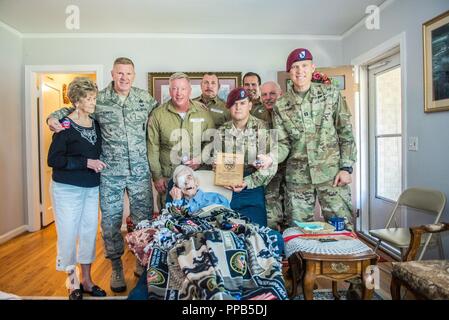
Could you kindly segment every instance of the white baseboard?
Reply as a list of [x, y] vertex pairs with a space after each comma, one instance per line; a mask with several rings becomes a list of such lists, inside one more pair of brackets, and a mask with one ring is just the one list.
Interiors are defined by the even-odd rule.
[[0, 244], [1, 244], [29, 230], [27, 225], [23, 225], [19, 227], [6, 233], [2, 235], [0, 235]]

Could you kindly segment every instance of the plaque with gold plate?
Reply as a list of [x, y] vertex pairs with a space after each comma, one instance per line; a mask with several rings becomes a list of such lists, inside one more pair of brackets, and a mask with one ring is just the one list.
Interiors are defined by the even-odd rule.
[[215, 185], [222, 186], [232, 186], [239, 185], [243, 182], [244, 162], [244, 154], [224, 153], [218, 153], [216, 158], [215, 179]]

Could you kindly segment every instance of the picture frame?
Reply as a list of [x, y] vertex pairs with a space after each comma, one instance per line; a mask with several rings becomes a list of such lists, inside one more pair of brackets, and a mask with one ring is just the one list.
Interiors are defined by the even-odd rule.
[[[175, 72], [148, 72], [148, 88], [149, 92], [160, 104], [164, 103], [170, 99], [169, 91], [168, 90], [169, 78]], [[225, 101], [230, 91], [235, 88], [241, 86], [242, 80], [242, 72], [211, 72], [216, 74], [219, 80], [220, 86], [218, 96]], [[191, 99], [195, 98], [201, 95], [201, 80], [204, 74], [209, 72], [184, 72], [189, 76], [192, 87]]]
[[422, 27], [423, 37], [423, 60], [424, 72], [423, 76], [424, 90], [424, 112], [436, 112], [449, 110], [449, 11], [448, 11], [424, 23]]

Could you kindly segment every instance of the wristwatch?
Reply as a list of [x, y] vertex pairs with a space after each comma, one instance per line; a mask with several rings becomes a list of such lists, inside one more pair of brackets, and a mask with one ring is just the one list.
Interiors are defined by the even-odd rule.
[[340, 171], [345, 171], [349, 173], [350, 174], [352, 174], [353, 170], [353, 168], [351, 167], [344, 167], [340, 168]]

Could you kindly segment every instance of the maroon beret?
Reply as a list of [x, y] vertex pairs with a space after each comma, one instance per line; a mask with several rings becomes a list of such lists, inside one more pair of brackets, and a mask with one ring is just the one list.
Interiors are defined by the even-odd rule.
[[250, 97], [247, 91], [242, 87], [237, 87], [239, 88], [234, 88], [229, 94], [227, 98], [226, 106], [229, 108], [231, 108], [234, 104], [237, 101], [245, 99]]
[[289, 72], [291, 68], [292, 64], [298, 61], [313, 60], [313, 57], [309, 50], [304, 48], [297, 48], [290, 53], [287, 59], [286, 66], [286, 71]]

